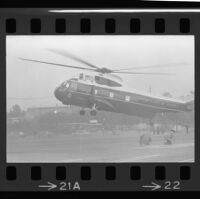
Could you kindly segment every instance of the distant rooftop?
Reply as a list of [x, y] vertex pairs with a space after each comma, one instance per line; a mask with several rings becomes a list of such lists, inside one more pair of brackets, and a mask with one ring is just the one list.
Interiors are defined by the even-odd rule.
[[79, 109], [77, 107], [73, 106], [53, 106], [49, 107], [33, 107], [27, 108], [27, 111], [32, 110], [48, 110], [63, 109]]

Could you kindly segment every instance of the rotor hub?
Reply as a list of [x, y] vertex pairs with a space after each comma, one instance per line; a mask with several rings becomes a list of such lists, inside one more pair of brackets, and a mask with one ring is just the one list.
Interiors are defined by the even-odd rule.
[[112, 73], [112, 70], [111, 70], [107, 68], [101, 68], [96, 70], [98, 71], [96, 72], [104, 73], [102, 74], [108, 73]]

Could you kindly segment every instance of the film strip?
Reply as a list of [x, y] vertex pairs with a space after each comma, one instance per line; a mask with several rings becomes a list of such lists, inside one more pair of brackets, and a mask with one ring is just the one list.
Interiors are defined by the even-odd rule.
[[[200, 61], [198, 54], [200, 50], [199, 37], [200, 28], [199, 23], [200, 15], [200, 11], [193, 12], [193, 11], [180, 12], [174, 11], [135, 11], [134, 10], [128, 12], [124, 11], [88, 11], [80, 10], [76, 12], [72, 10], [62, 11], [51, 9], [38, 9], [34, 8], [22, 9], [0, 9], [0, 39], [1, 47], [0, 54], [1, 58], [0, 77], [1, 82], [0, 86], [2, 91], [0, 107], [1, 123], [0, 146], [1, 146], [0, 167], [0, 191], [105, 191], [190, 191], [196, 191], [200, 190], [199, 180], [200, 178], [199, 166], [200, 162], [199, 157], [200, 146], [199, 143], [198, 122], [195, 123], [194, 145], [194, 161], [184, 161], [176, 162], [176, 159], [171, 162], [160, 161], [156, 162], [140, 162], [141, 158], [132, 162], [128, 160], [124, 162], [117, 161], [99, 162], [88, 161], [68, 162], [63, 162], [62, 159], [57, 161], [38, 162], [24, 161], [20, 162], [16, 159], [8, 163], [8, 152], [12, 147], [8, 142], [8, 116], [6, 116], [8, 103], [8, 88], [9, 84], [5, 84], [9, 77], [7, 70], [10, 60], [5, 58], [9, 56], [8, 47], [8, 38], [28, 36], [36, 37], [41, 36], [67, 37], [76, 36], [86, 37], [91, 36], [109, 36], [113, 37], [122, 36], [136, 37], [141, 36], [179, 36], [181, 37], [194, 36], [194, 44], [195, 82], [195, 101], [198, 101], [199, 94], [198, 82], [198, 66]], [[195, 105], [195, 120], [198, 121], [198, 102]], [[171, 146], [172, 153], [178, 150], [182, 150], [181, 144], [177, 147]], [[56, 156], [52, 150], [49, 153], [47, 150], [46, 156]], [[19, 138], [14, 136], [13, 140], [22, 139], [28, 139], [27, 137], [23, 138]], [[112, 148], [112, 143], [116, 141], [114, 137], [109, 144]], [[28, 155], [34, 157], [34, 149]], [[15, 149], [12, 149], [12, 155], [15, 156]], [[14, 146], [19, 146], [21, 142], [17, 142]], [[103, 148], [96, 149], [91, 148], [91, 150], [103, 150]], [[25, 152], [29, 147], [20, 150]], [[31, 58], [31, 48], [29, 56]], [[52, 142], [52, 147], [54, 147], [54, 142]], [[41, 152], [46, 149], [42, 148]], [[145, 158], [145, 154], [141, 157]]]

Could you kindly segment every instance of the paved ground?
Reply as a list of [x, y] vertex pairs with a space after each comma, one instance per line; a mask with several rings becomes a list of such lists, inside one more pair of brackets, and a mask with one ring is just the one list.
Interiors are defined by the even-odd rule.
[[44, 137], [35, 137], [29, 136], [25, 137], [15, 136], [8, 136], [7, 143], [7, 161], [10, 162], [194, 162], [194, 135], [193, 131], [188, 134], [181, 132], [177, 133], [176, 138], [176, 143], [172, 145], [164, 145], [163, 135], [153, 135], [151, 145], [147, 146], [139, 146], [139, 133], [135, 132], [124, 132], [117, 135], [114, 135], [107, 131], [105, 134], [99, 133], [64, 135]]

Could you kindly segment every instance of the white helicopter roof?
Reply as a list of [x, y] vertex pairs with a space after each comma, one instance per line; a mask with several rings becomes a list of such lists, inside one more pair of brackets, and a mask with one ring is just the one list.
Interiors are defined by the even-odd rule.
[[[131, 88], [127, 85], [123, 83], [123, 81], [119, 76], [108, 74], [93, 75], [89, 74], [85, 74], [81, 73], [83, 74], [85, 78], [81, 79], [78, 76], [78, 81], [84, 83], [86, 83], [91, 85], [102, 86], [100, 87], [105, 88], [119, 91], [130, 92], [137, 94], [147, 96], [145, 97], [156, 98], [162, 100], [166, 100], [170, 102], [185, 103], [186, 103], [185, 101], [168, 97], [162, 96], [157, 95], [143, 91]], [[97, 76], [109, 79], [110, 80], [115, 81], [120, 84], [121, 84], [121, 86], [111, 87], [111, 86], [99, 84], [94, 80], [95, 76]], [[77, 79], [77, 76], [76, 77]]]

